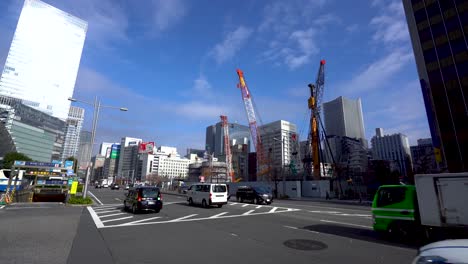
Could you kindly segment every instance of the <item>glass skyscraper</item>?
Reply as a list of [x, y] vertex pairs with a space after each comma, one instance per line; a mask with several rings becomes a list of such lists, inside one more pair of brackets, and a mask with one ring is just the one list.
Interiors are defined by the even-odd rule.
[[25, 104], [50, 114], [63, 120], [67, 119], [70, 104], [67, 97], [72, 97], [87, 29], [87, 22], [73, 16], [38, 0], [25, 0], [0, 81], [0, 95], [22, 99]]
[[468, 37], [468, 1], [464, 0], [403, 0], [408, 25], [410, 34], [427, 115], [436, 158], [439, 164], [446, 164], [448, 171], [454, 172], [468, 171]]
[[65, 137], [64, 148], [62, 158], [62, 160], [72, 156], [76, 158], [78, 153], [80, 134], [84, 118], [84, 109], [79, 107], [70, 106], [69, 114], [66, 122], [67, 122]]

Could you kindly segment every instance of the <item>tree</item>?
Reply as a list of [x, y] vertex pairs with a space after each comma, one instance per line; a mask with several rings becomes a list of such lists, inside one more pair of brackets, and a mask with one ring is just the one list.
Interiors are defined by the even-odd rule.
[[67, 158], [64, 160], [69, 161], [73, 161], [73, 169], [76, 174], [79, 171], [77, 170], [78, 166], [78, 160], [73, 156], [71, 156]]
[[32, 161], [32, 159], [26, 155], [21, 153], [15, 152], [10, 152], [6, 154], [5, 155], [3, 161], [3, 168], [6, 169], [11, 169], [12, 166], [15, 160], [26, 161]]

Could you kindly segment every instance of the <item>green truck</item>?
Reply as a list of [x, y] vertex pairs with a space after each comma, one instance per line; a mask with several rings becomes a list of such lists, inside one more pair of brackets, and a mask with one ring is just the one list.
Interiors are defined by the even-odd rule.
[[468, 173], [443, 173], [441, 174], [423, 174], [415, 175], [415, 185], [385, 185], [380, 187], [374, 197], [372, 207], [373, 229], [379, 233], [390, 234], [400, 237], [404, 237], [413, 234], [423, 235], [428, 238], [444, 236], [449, 233], [468, 234]]

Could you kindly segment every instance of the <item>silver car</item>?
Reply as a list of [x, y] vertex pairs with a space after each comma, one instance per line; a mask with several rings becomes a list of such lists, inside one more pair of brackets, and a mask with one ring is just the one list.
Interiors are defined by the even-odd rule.
[[412, 263], [415, 264], [431, 263], [431, 264], [454, 263], [468, 263], [468, 239], [456, 239], [454, 240], [446, 240], [433, 243], [427, 245], [420, 248], [417, 256]]

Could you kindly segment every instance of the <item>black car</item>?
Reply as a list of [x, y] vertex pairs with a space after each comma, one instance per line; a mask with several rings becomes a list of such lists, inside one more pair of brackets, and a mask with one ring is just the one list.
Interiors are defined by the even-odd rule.
[[117, 184], [112, 184], [111, 186], [111, 190], [119, 190], [120, 188], [121, 187]]
[[271, 191], [269, 188], [265, 187], [240, 186], [237, 191], [236, 194], [237, 201], [242, 202], [247, 201], [251, 201], [256, 204], [262, 203], [271, 204], [273, 200], [273, 196]]
[[155, 187], [145, 187], [141, 186], [130, 189], [126, 195], [124, 202], [124, 210], [130, 210], [134, 213], [141, 211], [153, 211], [157, 213], [161, 210], [163, 205], [162, 198], [159, 188]]

